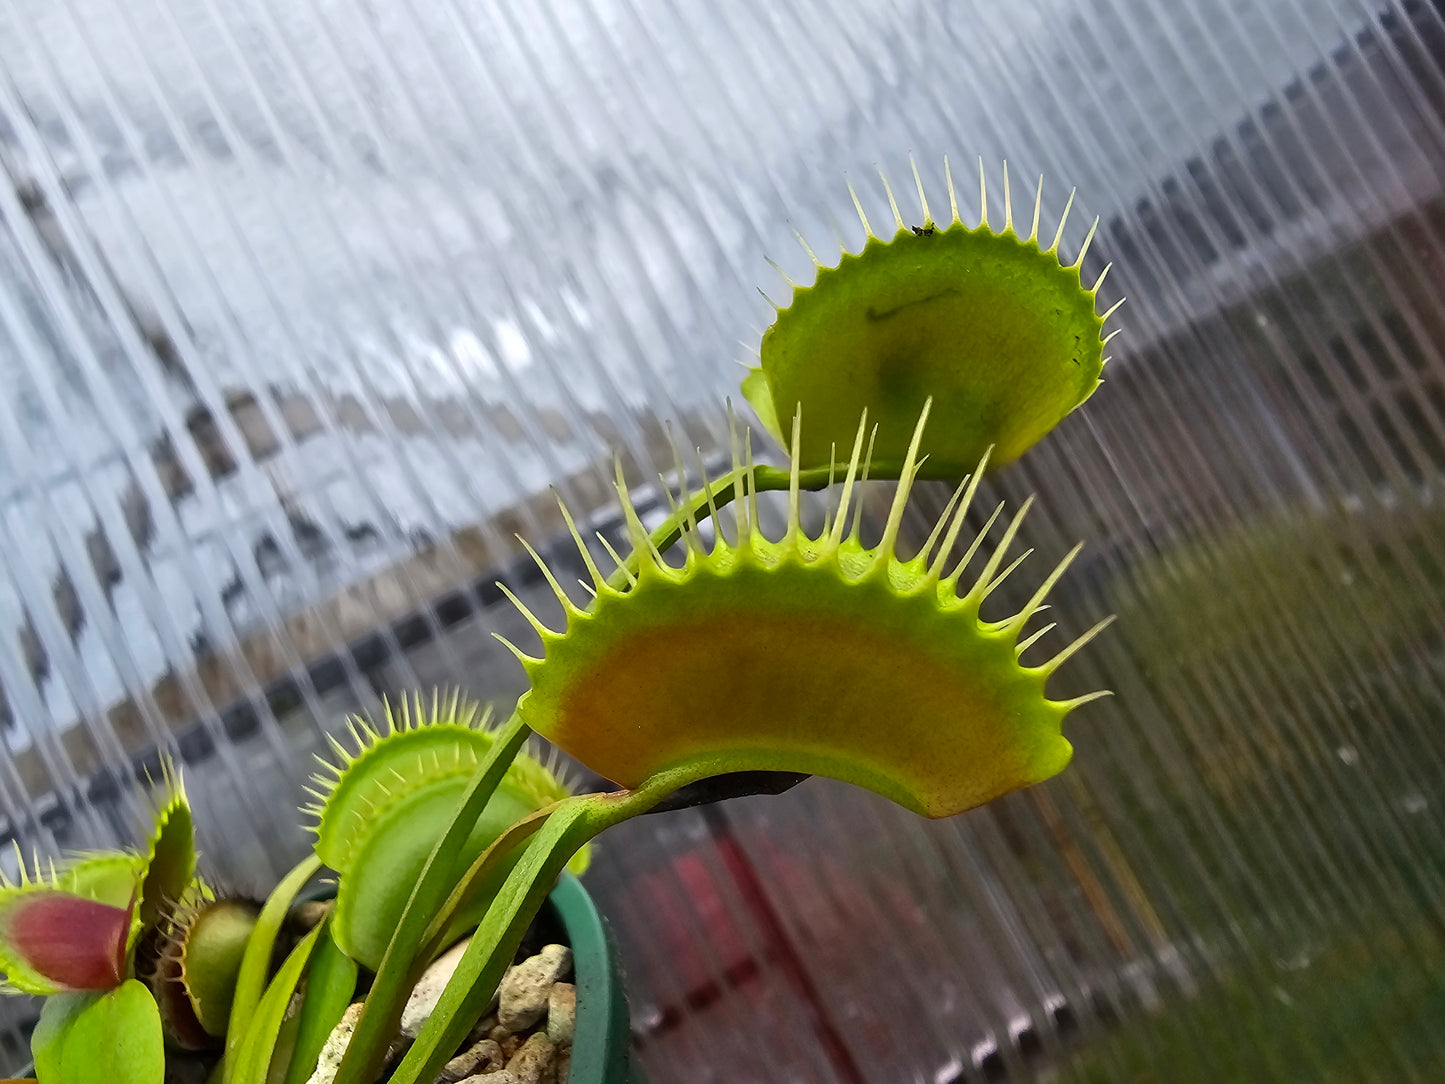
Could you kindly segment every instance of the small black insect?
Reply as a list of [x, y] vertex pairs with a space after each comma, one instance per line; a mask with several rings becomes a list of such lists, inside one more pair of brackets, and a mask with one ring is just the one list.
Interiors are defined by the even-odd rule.
[[914, 226], [910, 227], [913, 233], [917, 236], [933, 236], [936, 228], [931, 224], [924, 226]]

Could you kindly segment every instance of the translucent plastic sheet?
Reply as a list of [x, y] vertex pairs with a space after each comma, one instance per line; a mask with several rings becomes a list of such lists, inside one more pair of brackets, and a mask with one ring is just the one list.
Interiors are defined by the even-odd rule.
[[[992, 484], [996, 499], [1041, 494], [1028, 536], [1043, 566], [1081, 537], [1089, 546], [1055, 600], [1064, 637], [1110, 611], [1122, 618], [1070, 678], [1118, 693], [1071, 726], [1076, 763], [1061, 779], [955, 821], [923, 824], [861, 794], [816, 781], [784, 796], [637, 822], [604, 839], [592, 883], [624, 944], [640, 1055], [652, 1080], [938, 1081], [1019, 1078], [1058, 1065], [1087, 1079], [1431, 1079], [1444, 1039], [1441, 477], [1445, 464], [1445, 24], [1439, 3], [1419, 0], [1125, 0], [476, 3], [404, 0], [0, 0], [0, 835], [47, 854], [131, 838], [140, 769], [168, 750], [185, 766], [209, 861], [225, 877], [263, 889], [306, 843], [291, 812], [322, 734], [384, 693], [457, 681], [484, 696], [515, 696], [523, 676], [486, 633], [517, 624], [491, 584], [500, 574], [527, 588], [512, 535], [555, 536], [550, 485], [610, 526], [605, 464], [616, 448], [642, 479], [670, 465], [662, 425], [711, 451], [749, 350], [786, 287], [764, 258], [805, 279], [795, 227], [822, 253], [862, 241], [845, 176], [876, 223], [892, 220], [874, 166], [906, 183], [912, 154], [936, 202], [948, 154], [971, 222], [977, 157], [996, 183], [1006, 158], [1018, 206], [1043, 174], [1045, 230], [1078, 188], [1063, 247], [1073, 252], [1097, 214], [1086, 280], [1112, 261], [1104, 304], [1129, 296], [1102, 390], [1052, 438]], [[31, 1005], [0, 1003], [0, 1070], [20, 1064]]]

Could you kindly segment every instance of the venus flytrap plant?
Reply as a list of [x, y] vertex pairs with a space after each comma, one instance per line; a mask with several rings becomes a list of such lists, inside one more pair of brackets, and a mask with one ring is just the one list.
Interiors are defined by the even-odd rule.
[[[796, 403], [789, 472], [757, 467], [736, 449], [730, 475], [685, 497], [651, 537], [643, 530], [619, 474], [619, 492], [634, 551], [603, 577], [565, 508], [563, 513], [592, 581], [593, 603], [578, 608], [538, 560], [567, 617], [565, 629], [550, 629], [518, 603], [543, 642], [542, 658], [517, 653], [531, 680], [517, 717], [591, 767], [634, 790], [610, 797], [606, 815], [582, 798], [561, 805], [536, 835], [487, 915], [433, 1020], [392, 1079], [408, 1084], [437, 1069], [500, 977], [527, 917], [571, 846], [687, 785], [718, 775], [760, 769], [828, 774], [871, 788], [924, 815], [948, 816], [1059, 772], [1072, 752], [1059, 731], [1065, 715], [1103, 692], [1060, 702], [1042, 694], [1047, 676], [1106, 626], [1102, 621], [1042, 665], [1023, 667], [1017, 659], [1053, 625], [1024, 636], [1024, 628], [1077, 550], [1064, 559], [1020, 612], [1001, 622], [982, 622], [978, 606], [1018, 564], [1001, 567], [1026, 505], [965, 593], [957, 587], [974, 551], [947, 565], [983, 465], [1014, 460], [1096, 390], [1106, 339], [1094, 303], [1103, 275], [1087, 290], [1078, 279], [1089, 240], [1068, 266], [1057, 259], [1067, 209], [1047, 250], [1038, 243], [1042, 186], [1027, 238], [1016, 234], [1006, 172], [1004, 229], [990, 230], [981, 170], [981, 217], [975, 230], [963, 227], [949, 174], [950, 224], [937, 227], [918, 183], [924, 226], [907, 230], [891, 190], [887, 191], [899, 232], [880, 241], [854, 195], [868, 243], [818, 275], [777, 317], [743, 390], [766, 428], [781, 440], [777, 402]], [[972, 469], [920, 553], [905, 561], [893, 551], [910, 487], [926, 463], [928, 477], [956, 478]], [[852, 486], [869, 471], [901, 480], [882, 540], [871, 552], [845, 526]], [[800, 489], [833, 485], [836, 449], [851, 436], [853, 449], [832, 527], [815, 538], [803, 534], [799, 513]], [[756, 494], [785, 486], [790, 491], [788, 531], [776, 542], [757, 532]], [[734, 541], [717, 529], [710, 552], [696, 527], [734, 501]], [[359, 1044], [337, 1080], [366, 1080]], [[681, 570], [666, 564], [661, 551], [680, 540], [688, 547]], [[924, 446], [925, 421], [936, 398], [943, 422]], [[804, 441], [803, 408], [822, 422]], [[868, 410], [881, 419], [868, 431]]]
[[[732, 428], [730, 469], [696, 489], [671, 498], [672, 515], [647, 532], [618, 467], [617, 489], [630, 551], [599, 560], [564, 504], [560, 512], [586, 570], [587, 601], [575, 601], [525, 540], [565, 618], [553, 629], [502, 586], [541, 639], [540, 655], [506, 644], [524, 666], [530, 687], [503, 725], [458, 694], [404, 700], [376, 726], [356, 719], [313, 789], [316, 848], [259, 907], [213, 900], [195, 882], [188, 806], [161, 802], [147, 855], [128, 857], [87, 897], [78, 881], [0, 891], [0, 964], [13, 984], [49, 994], [83, 987], [107, 990], [105, 1008], [54, 998], [35, 1050], [42, 1084], [72, 1084], [62, 1063], [78, 1043], [104, 1047], [119, 1012], [148, 1037], [158, 1003], [172, 1044], [224, 1042], [218, 1077], [226, 1084], [302, 1083], [359, 985], [368, 990], [334, 1082], [372, 1084], [380, 1078], [406, 999], [426, 965], [460, 935], [474, 931], [452, 979], [414, 1044], [387, 1078], [394, 1084], [429, 1084], [476, 1022], [559, 874], [586, 865], [587, 843], [608, 827], [645, 812], [782, 786], [816, 773], [866, 787], [923, 816], [947, 817], [1061, 772], [1073, 753], [1061, 730], [1067, 715], [1104, 692], [1060, 700], [1045, 693], [1050, 675], [1108, 624], [1104, 620], [1041, 663], [1023, 657], [1054, 626], [1030, 626], [1078, 550], [1070, 551], [1012, 616], [985, 620], [980, 608], [1027, 555], [1011, 557], [1029, 501], [988, 541], [1002, 508], [956, 553], [984, 471], [1019, 457], [1098, 387], [1107, 318], [1079, 277], [1088, 240], [1070, 263], [1059, 258], [1064, 218], [1047, 248], [1040, 241], [1041, 188], [1026, 236], [1016, 231], [1006, 170], [1003, 228], [991, 228], [983, 187], [979, 225], [964, 226], [949, 173], [949, 222], [935, 223], [915, 167], [922, 226], [908, 227], [884, 179], [898, 232], [881, 240], [854, 195], [867, 241], [829, 267], [812, 254], [817, 276], [778, 311], [743, 390], [766, 430], [786, 447], [786, 468], [754, 463], [750, 435]], [[283, 927], [296, 897], [324, 866], [336, 874], [335, 900], [324, 920], [278, 958]], [[902, 550], [902, 526], [917, 482], [948, 478], [957, 488], [916, 553]], [[623, 789], [577, 796], [524, 746], [534, 732]], [[869, 477], [898, 482], [878, 540], [863, 541], [860, 494]], [[148, 1009], [131, 989], [137, 931], [176, 935], [144, 952]], [[759, 493], [787, 492], [787, 517], [777, 538], [760, 527]], [[54, 933], [62, 910], [85, 908], [95, 921], [74, 946]], [[804, 527], [803, 491], [833, 493], [821, 528]], [[148, 1053], [128, 1081], [160, 1080]]]

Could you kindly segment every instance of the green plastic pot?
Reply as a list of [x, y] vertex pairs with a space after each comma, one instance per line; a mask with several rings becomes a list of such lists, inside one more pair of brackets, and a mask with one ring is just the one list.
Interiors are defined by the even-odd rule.
[[564, 931], [573, 953], [577, 1006], [571, 1065], [566, 1084], [643, 1084], [643, 1079], [631, 1065], [629, 1013], [615, 945], [590, 895], [575, 876], [565, 873], [549, 897], [547, 908]]

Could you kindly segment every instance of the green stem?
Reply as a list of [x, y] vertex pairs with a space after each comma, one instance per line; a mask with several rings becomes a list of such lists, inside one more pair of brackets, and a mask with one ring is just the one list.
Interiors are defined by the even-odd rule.
[[381, 962], [334, 1084], [368, 1084], [378, 1077], [388, 1047], [397, 1034], [405, 1002], [427, 960], [417, 955], [432, 922], [453, 888], [452, 873], [456, 857], [531, 730], [515, 713], [500, 731], [475, 772], [461, 800], [455, 817], [429, 856]]
[[544, 825], [560, 803], [555, 802], [516, 822], [488, 846], [486, 850], [478, 857], [451, 893], [428, 928], [424, 945], [419, 958], [423, 962], [433, 959], [449, 946], [448, 935], [456, 939], [450, 923], [456, 914], [469, 904], [480, 885], [519, 847]]
[[245, 1028], [245, 1033], [229, 1052], [228, 1067], [229, 1079], [239, 1084], [266, 1084], [272, 1060], [276, 1052], [290, 1002], [304, 975], [313, 950], [325, 927], [324, 923], [316, 927], [300, 941], [288, 956], [260, 999]]
[[355, 993], [359, 974], [358, 964], [342, 952], [333, 939], [328, 928], [318, 941], [307, 971], [303, 1003], [298, 1014], [295, 1043], [285, 1078], [285, 1084], [304, 1084], [312, 1075], [325, 1042], [351, 1002]]
[[[709, 484], [691, 493], [677, 510], [661, 523], [649, 536], [659, 552], [664, 552], [680, 539], [685, 523], [706, 520], [711, 508], [720, 509], [732, 502], [736, 495], [735, 482], [740, 476], [746, 477], [748, 468], [735, 468]], [[756, 492], [784, 490], [790, 488], [790, 474], [788, 470], [757, 464], [752, 469], [750, 488]], [[830, 467], [801, 470], [799, 474], [800, 489], [813, 491], [827, 488], [835, 478], [835, 470]], [[609, 577], [610, 586], [620, 588], [626, 585], [628, 575], [619, 569]], [[636, 574], [638, 555], [634, 552], [626, 558], [627, 573]]]
[[221, 1079], [228, 1084], [232, 1078], [237, 1050], [262, 999], [278, 934], [295, 897], [305, 885], [321, 868], [321, 860], [313, 854], [304, 859], [285, 876], [267, 899], [248, 940], [237, 975], [231, 1010], [228, 1021]]
[[485, 1011], [530, 924], [568, 862], [581, 847], [607, 827], [643, 813], [678, 788], [697, 779], [695, 768], [660, 773], [636, 790], [578, 796], [561, 801], [529, 844], [490, 906], [425, 1027], [392, 1076], [390, 1084], [410, 1084], [434, 1080]]

